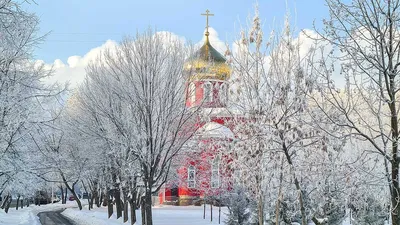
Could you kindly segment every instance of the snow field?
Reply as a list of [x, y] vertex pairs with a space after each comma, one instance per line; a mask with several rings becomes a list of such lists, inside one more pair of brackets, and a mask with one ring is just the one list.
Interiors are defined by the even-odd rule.
[[52, 204], [38, 206], [34, 205], [30, 205], [29, 207], [25, 207], [22, 209], [17, 210], [14, 208], [10, 208], [8, 213], [5, 213], [4, 210], [0, 210], [0, 225], [41, 225], [38, 218], [37, 214], [41, 212], [57, 210], [65, 208], [77, 207], [76, 203], [71, 201], [67, 201], [67, 204], [56, 203]]
[[[206, 213], [206, 219], [203, 219], [203, 206], [158, 206], [153, 208], [153, 223], [156, 225], [201, 225], [218, 224], [218, 207], [213, 207], [213, 222], [210, 221], [210, 208], [207, 204]], [[116, 215], [115, 210], [113, 215], [109, 220], [107, 217], [107, 207], [95, 208], [89, 211], [86, 205], [82, 211], [80, 211], [76, 208], [72, 208], [66, 209], [63, 213], [63, 215], [75, 221], [79, 225], [111, 225], [130, 224], [130, 220], [126, 223], [122, 223], [122, 218], [116, 219]], [[227, 213], [227, 208], [221, 208], [221, 224], [225, 224], [223, 222], [226, 217], [225, 213]], [[141, 219], [140, 210], [136, 210], [137, 221], [136, 224], [141, 225]]]

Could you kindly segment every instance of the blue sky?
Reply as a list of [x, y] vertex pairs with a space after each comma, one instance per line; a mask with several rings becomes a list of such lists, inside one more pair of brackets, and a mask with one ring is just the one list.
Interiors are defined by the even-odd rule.
[[[111, 1], [101, 0], [36, 0], [37, 4], [27, 5], [28, 10], [37, 14], [41, 20], [40, 29], [41, 34], [51, 32], [47, 39], [35, 52], [35, 58], [43, 60], [47, 63], [52, 63], [56, 59], [61, 59], [64, 63], [69, 56], [78, 55], [82, 56], [92, 49], [103, 44], [108, 39], [119, 41], [126, 35], [134, 35], [137, 31], [143, 31], [150, 26], [160, 31], [170, 31], [195, 43], [201, 40], [205, 24], [205, 18], [199, 15], [207, 9], [216, 15], [210, 18], [210, 24], [218, 33], [221, 40], [231, 42], [238, 33], [240, 21], [244, 22], [249, 14], [253, 12], [255, 1], [243, 0], [115, 0]], [[314, 20], [320, 23], [321, 19], [327, 16], [327, 10], [323, 0], [287, 0], [293, 19], [296, 21], [297, 29], [311, 28]], [[275, 18], [275, 24], [280, 26], [286, 10], [286, 0], [259, 0], [260, 16], [267, 31], [271, 28]]]

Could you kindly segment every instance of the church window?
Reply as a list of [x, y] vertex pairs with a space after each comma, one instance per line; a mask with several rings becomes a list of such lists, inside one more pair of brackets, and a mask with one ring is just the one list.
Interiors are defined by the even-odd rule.
[[188, 92], [190, 93], [188, 93], [190, 101], [192, 104], [195, 103], [196, 97], [196, 87], [194, 83], [190, 83], [189, 85], [189, 89]]
[[212, 85], [210, 82], [206, 82], [206, 84], [205, 82], [203, 86], [204, 94], [204, 101], [207, 102], [211, 102], [213, 98], [213, 94]]
[[190, 188], [195, 188], [195, 184], [196, 180], [195, 181], [195, 176], [196, 170], [195, 172], [195, 167], [191, 165], [192, 166], [189, 166], [188, 170], [188, 174], [187, 187]]
[[227, 100], [227, 86], [224, 82], [220, 87], [219, 94], [220, 101], [222, 104], [226, 104]]
[[218, 188], [220, 185], [220, 178], [219, 169], [220, 161], [219, 157], [217, 157], [212, 161], [211, 180], [211, 188]]

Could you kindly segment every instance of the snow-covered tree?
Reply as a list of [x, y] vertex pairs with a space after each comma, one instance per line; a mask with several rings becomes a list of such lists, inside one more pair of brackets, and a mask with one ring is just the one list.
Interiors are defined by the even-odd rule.
[[95, 125], [94, 129], [101, 131], [108, 149], [107, 158], [112, 161], [108, 169], [114, 177], [113, 182], [116, 189], [120, 189], [122, 171], [137, 163], [139, 171], [130, 174], [134, 180], [135, 174], [139, 174], [145, 189], [145, 198], [146, 224], [152, 224], [152, 194], [158, 191], [167, 179], [172, 160], [195, 131], [194, 109], [189, 110], [185, 105], [185, 95], [187, 74], [183, 73], [183, 67], [187, 53], [182, 43], [169, 35], [149, 31], [132, 38], [126, 39], [118, 46], [105, 52], [95, 61], [90, 64], [87, 69], [87, 77], [79, 92], [79, 96], [83, 111], [91, 115]]
[[[324, 28], [315, 39], [330, 45], [330, 49], [320, 48], [318, 54], [322, 55], [319, 60], [314, 60], [312, 72], [319, 78], [320, 91], [324, 101], [330, 103], [331, 107], [336, 109], [342, 117], [339, 121], [332, 117], [332, 122], [348, 130], [347, 134], [351, 133], [355, 137], [368, 142], [374, 148], [367, 148], [362, 152], [372, 158], [380, 156], [378, 160], [380, 167], [387, 171], [381, 177], [382, 181], [386, 180], [391, 198], [391, 216], [392, 224], [399, 224], [400, 220], [399, 193], [400, 195], [398, 143], [399, 134], [398, 115], [398, 67], [400, 60], [398, 49], [400, 45], [399, 38], [399, 31], [400, 1], [396, 0], [355, 0], [350, 2], [339, 0], [326, 0], [330, 15], [328, 19], [324, 20]], [[339, 76], [344, 80], [345, 85], [335, 82]]]
[[229, 213], [225, 221], [225, 224], [230, 225], [249, 225], [253, 224], [251, 220], [252, 209], [254, 204], [254, 200], [249, 197], [244, 188], [237, 186], [230, 192], [225, 194], [223, 198], [223, 203], [228, 207]]
[[[320, 215], [317, 210], [322, 209], [321, 193], [325, 190], [327, 207], [345, 187], [341, 184], [338, 190], [324, 188], [339, 179], [339, 173], [335, 173], [336, 169], [329, 168], [337, 163], [333, 156], [340, 155], [344, 144], [338, 139], [325, 134], [322, 128], [334, 125], [328, 120], [322, 120], [318, 122], [316, 118], [323, 118], [309, 99], [309, 94], [313, 93], [313, 74], [309, 72], [308, 60], [312, 55], [313, 51], [302, 45], [308, 36], [302, 34], [295, 38], [290, 23], [290, 18], [287, 14], [284, 27], [281, 32], [272, 32], [269, 39], [265, 40], [258, 15], [257, 10], [249, 31], [243, 30], [240, 39], [236, 44], [231, 57], [233, 72], [231, 107], [242, 115], [234, 121], [234, 132], [237, 136], [232, 148], [233, 160], [232, 164], [239, 181], [252, 193], [258, 205], [258, 223], [263, 224], [265, 220], [271, 223], [278, 223], [282, 221], [289, 224], [295, 222], [305, 225]], [[345, 205], [343, 201], [335, 206], [335, 213], [342, 213]], [[324, 175], [322, 171], [331, 173]], [[316, 189], [322, 191], [317, 194]], [[344, 215], [337, 220], [343, 219]]]
[[44, 84], [44, 80], [51, 75], [51, 71], [45, 69], [43, 64], [33, 62], [32, 53], [35, 46], [41, 42], [43, 38], [37, 36], [39, 21], [35, 15], [26, 11], [22, 5], [25, 1], [4, 0], [0, 0], [0, 28], [1, 32], [0, 47], [0, 111], [0, 189], [10, 189], [9, 185], [18, 183], [17, 178], [23, 179], [24, 176], [19, 174], [25, 170], [26, 161], [21, 162], [22, 159], [27, 159], [26, 154], [31, 154], [28, 146], [26, 140], [35, 125], [53, 119], [47, 112], [48, 106], [53, 104], [52, 100], [59, 97], [60, 89], [55, 85]]
[[80, 135], [66, 125], [65, 115], [61, 115], [57, 120], [46, 123], [41, 123], [36, 126], [35, 133], [30, 134], [35, 150], [36, 156], [29, 159], [37, 165], [30, 170], [35, 174], [46, 181], [54, 183], [62, 183], [73, 196], [78, 205], [79, 209], [82, 209], [82, 205], [78, 196], [77, 190], [81, 183], [84, 173], [91, 169], [90, 166], [94, 164], [91, 163], [90, 152], [81, 143], [85, 141], [85, 136]]

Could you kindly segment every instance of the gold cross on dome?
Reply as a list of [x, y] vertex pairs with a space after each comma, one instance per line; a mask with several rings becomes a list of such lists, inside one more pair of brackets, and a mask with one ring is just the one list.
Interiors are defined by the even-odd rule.
[[209, 16], [214, 16], [214, 14], [210, 14], [209, 12], [210, 12], [207, 8], [205, 15], [204, 13], [200, 15], [205, 16], [206, 16], [206, 34], [204, 35], [209, 36], [209, 30], [208, 32], [209, 22]]

